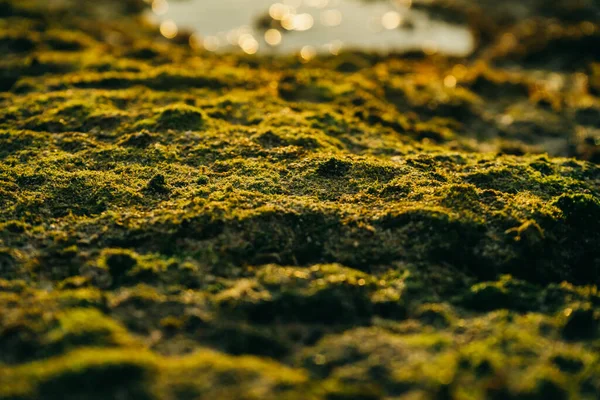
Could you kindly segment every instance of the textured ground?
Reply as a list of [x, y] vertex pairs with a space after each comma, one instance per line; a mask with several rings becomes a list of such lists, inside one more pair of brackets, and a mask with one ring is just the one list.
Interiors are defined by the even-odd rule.
[[130, 14], [139, 11], [137, 3], [120, 1], [121, 18], [90, 1], [48, 11], [41, 1], [0, 1], [0, 293], [0, 399], [598, 399], [600, 388], [600, 84], [598, 55], [577, 46], [600, 43], [600, 27], [593, 22], [570, 19], [552, 28], [535, 19], [469, 60], [350, 54], [303, 64], [295, 58], [273, 59], [193, 53], [183, 35], [168, 44]]

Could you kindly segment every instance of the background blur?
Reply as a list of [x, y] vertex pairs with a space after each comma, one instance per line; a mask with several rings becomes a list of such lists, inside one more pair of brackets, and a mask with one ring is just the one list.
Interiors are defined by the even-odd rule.
[[175, 34], [179, 28], [191, 29], [195, 34], [193, 38], [195, 45], [211, 51], [243, 51], [249, 54], [260, 53], [287, 53], [301, 51], [305, 58], [317, 53], [336, 54], [343, 49], [359, 49], [380, 52], [422, 50], [426, 52], [441, 52], [454, 55], [467, 55], [473, 48], [474, 40], [470, 31], [463, 25], [430, 18], [427, 13], [413, 9], [411, 0], [366, 2], [355, 0], [193, 0], [185, 1], [149, 0], [152, 4], [152, 11], [147, 15], [161, 24], [163, 34], [168, 37]]

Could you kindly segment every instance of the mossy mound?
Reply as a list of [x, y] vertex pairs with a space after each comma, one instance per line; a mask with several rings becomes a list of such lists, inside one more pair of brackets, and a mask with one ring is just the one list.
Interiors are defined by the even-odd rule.
[[[302, 63], [295, 57], [266, 58], [192, 52], [183, 35], [168, 43], [138, 17], [144, 1], [80, 2], [75, 16], [71, 1], [48, 12], [43, 1], [0, 1], [0, 46], [6, 55], [0, 62], [0, 399], [524, 399], [596, 399], [600, 390], [600, 170], [598, 164], [599, 62], [582, 56], [566, 70], [563, 60], [540, 70], [527, 54], [550, 56], [544, 49], [554, 40], [585, 45], [593, 40], [589, 25], [577, 23], [546, 33], [541, 22], [530, 22], [544, 46], [525, 40], [523, 48], [497, 42], [470, 60], [354, 54]], [[514, 37], [528, 32], [515, 26]]]

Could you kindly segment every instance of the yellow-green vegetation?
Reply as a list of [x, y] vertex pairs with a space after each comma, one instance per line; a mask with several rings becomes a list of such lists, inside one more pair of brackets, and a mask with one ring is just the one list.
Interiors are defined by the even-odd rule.
[[[509, 399], [597, 399], [600, 392], [600, 105], [600, 61], [560, 43], [598, 43], [599, 25], [580, 22], [539, 34], [516, 49], [501, 40], [471, 59], [349, 53], [304, 64], [295, 57], [276, 58], [210, 54], [189, 50], [184, 33], [171, 42], [162, 41], [137, 15], [144, 2], [80, 2], [49, 10], [44, 0], [0, 1], [0, 293], [0, 399]], [[522, 58], [531, 51], [549, 57], [562, 61], [535, 68]]]

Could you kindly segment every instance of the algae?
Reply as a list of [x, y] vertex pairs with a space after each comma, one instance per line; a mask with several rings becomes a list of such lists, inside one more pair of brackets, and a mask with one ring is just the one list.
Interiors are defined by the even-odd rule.
[[349, 53], [336, 58], [318, 57], [303, 65], [296, 57], [258, 58], [191, 51], [184, 38], [165, 42], [138, 14], [145, 2], [79, 2], [76, 14], [70, 2], [51, 10], [38, 0], [0, 1], [0, 46], [6, 55], [0, 62], [0, 399], [218, 399], [596, 399], [600, 390], [600, 180], [598, 127], [600, 80], [597, 53], [578, 50], [597, 41], [598, 23], [583, 24], [592, 4], [576, 6], [564, 20], [536, 2], [556, 28], [534, 18], [493, 28], [507, 33], [481, 43], [482, 49], [468, 59]]

